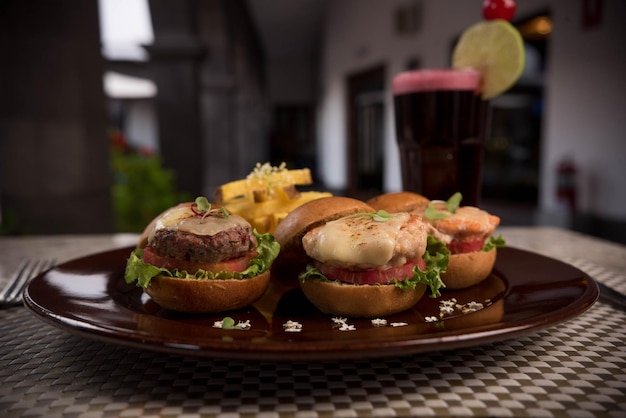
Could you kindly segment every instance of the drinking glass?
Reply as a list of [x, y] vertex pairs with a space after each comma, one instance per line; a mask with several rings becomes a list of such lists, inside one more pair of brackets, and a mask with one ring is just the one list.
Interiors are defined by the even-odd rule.
[[481, 75], [476, 69], [422, 69], [399, 73], [393, 80], [393, 90], [397, 141], [399, 145], [403, 190], [419, 193], [432, 200], [446, 200], [456, 192], [462, 192], [464, 205], [478, 206], [482, 180], [485, 142], [489, 123], [489, 102], [480, 97]]

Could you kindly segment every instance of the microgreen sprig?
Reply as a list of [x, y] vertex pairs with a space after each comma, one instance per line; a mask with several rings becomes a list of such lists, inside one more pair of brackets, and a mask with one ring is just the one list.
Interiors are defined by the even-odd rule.
[[236, 324], [234, 319], [230, 317], [226, 317], [221, 320], [214, 323], [213, 327], [222, 329], [227, 330], [249, 330], [251, 326], [249, 320], [245, 321], [241, 321]]
[[459, 192], [457, 192], [451, 196], [446, 202], [446, 207], [451, 213], [455, 213], [456, 210], [459, 206], [462, 200], [462, 194]]
[[428, 207], [427, 208], [424, 213], [424, 215], [427, 219], [432, 220], [445, 219], [449, 216], [446, 213], [438, 211], [434, 206], [434, 202], [430, 202]]
[[[446, 213], [440, 211], [435, 208], [435, 202], [430, 202], [424, 214], [426, 218], [430, 220], [445, 219], [450, 216]], [[448, 212], [454, 214], [460, 205], [462, 198], [462, 194], [459, 192], [454, 193], [445, 203], [446, 208]]]
[[234, 319], [230, 317], [225, 317], [222, 322], [222, 329], [227, 329], [225, 330], [231, 329], [235, 329], [236, 327], [236, 325]]
[[386, 211], [384, 210], [379, 210], [376, 212], [367, 212], [359, 213], [348, 216], [349, 217], [364, 217], [368, 216], [372, 218], [374, 221], [381, 222], [385, 222], [393, 218], [394, 216]]
[[211, 204], [206, 197], [200, 196], [195, 199], [194, 204], [192, 204], [191, 209], [196, 215], [201, 216], [204, 220], [207, 216], [220, 215], [224, 218], [228, 218], [230, 215], [227, 210], [223, 207], [213, 209]]

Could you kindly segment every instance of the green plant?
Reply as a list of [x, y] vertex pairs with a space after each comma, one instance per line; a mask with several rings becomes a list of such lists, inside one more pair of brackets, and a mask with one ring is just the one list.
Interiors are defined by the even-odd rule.
[[176, 191], [174, 173], [170, 170], [163, 167], [161, 157], [156, 154], [141, 152], [124, 147], [114, 146], [111, 154], [114, 179], [112, 190], [116, 229], [120, 232], [141, 232], [153, 218], [166, 209], [184, 201], [191, 201], [190, 197], [183, 193]]

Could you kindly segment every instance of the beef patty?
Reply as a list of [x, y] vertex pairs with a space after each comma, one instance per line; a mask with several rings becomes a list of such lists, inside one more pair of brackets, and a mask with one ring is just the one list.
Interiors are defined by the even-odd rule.
[[150, 245], [157, 254], [181, 260], [213, 263], [240, 257], [257, 248], [257, 241], [250, 229], [242, 226], [235, 227], [221, 231], [213, 235], [198, 235], [186, 232], [164, 229], [156, 231], [154, 238]]

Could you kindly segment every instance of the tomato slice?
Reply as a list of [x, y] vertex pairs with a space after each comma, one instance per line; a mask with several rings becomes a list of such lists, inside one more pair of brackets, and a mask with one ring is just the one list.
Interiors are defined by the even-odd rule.
[[413, 267], [417, 265], [421, 270], [425, 270], [425, 263], [423, 259], [414, 261], [410, 261], [401, 266], [387, 269], [354, 270], [340, 267], [329, 266], [319, 262], [313, 262], [314, 266], [318, 268], [328, 279], [340, 281], [346, 283], [364, 285], [387, 284], [394, 279], [401, 281], [413, 276]]
[[473, 252], [479, 251], [483, 248], [485, 239], [476, 239], [478, 240], [464, 241], [454, 241], [450, 242], [447, 246], [451, 254], [457, 254]]
[[159, 255], [150, 247], [145, 247], [143, 254], [143, 261], [152, 265], [170, 270], [186, 271], [192, 274], [201, 269], [215, 273], [222, 271], [235, 271], [240, 272], [248, 268], [250, 261], [258, 255], [257, 251], [253, 251], [241, 257], [229, 260], [213, 263], [208, 263], [191, 261], [177, 260], [173, 258]]

